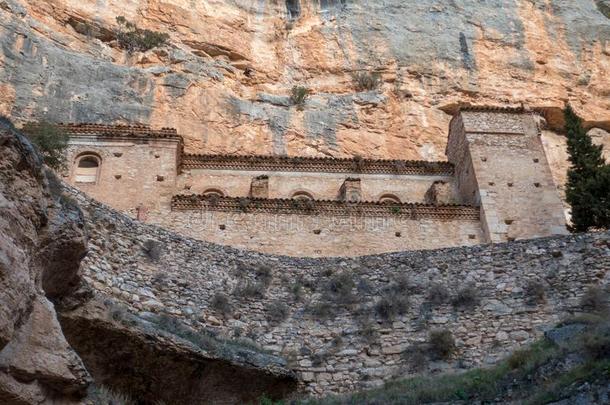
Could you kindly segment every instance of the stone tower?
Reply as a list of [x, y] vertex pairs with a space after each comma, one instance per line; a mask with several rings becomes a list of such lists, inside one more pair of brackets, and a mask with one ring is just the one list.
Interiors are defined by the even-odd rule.
[[480, 205], [483, 233], [488, 242], [499, 242], [567, 233], [563, 207], [553, 179], [539, 135], [538, 127], [534, 113], [518, 109], [467, 109], [457, 114], [451, 122], [447, 150], [448, 159], [455, 165], [456, 183], [464, 203]]

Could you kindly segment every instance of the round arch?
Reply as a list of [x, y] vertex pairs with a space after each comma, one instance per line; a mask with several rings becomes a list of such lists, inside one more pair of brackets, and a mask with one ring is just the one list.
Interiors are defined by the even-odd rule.
[[309, 192], [303, 190], [299, 190], [292, 193], [291, 199], [300, 200], [314, 200], [314, 199], [313, 195]]
[[221, 189], [217, 188], [206, 188], [202, 193], [203, 196], [206, 197], [213, 197], [211, 196], [219, 197], [223, 197], [226, 195], [225, 194]]
[[396, 195], [389, 193], [385, 193], [380, 196], [378, 200], [380, 203], [387, 204], [400, 204], [401, 202], [400, 197], [399, 199]]
[[74, 161], [74, 183], [80, 183], [97, 184], [99, 180], [102, 163], [102, 158], [95, 152], [86, 151], [77, 155]]

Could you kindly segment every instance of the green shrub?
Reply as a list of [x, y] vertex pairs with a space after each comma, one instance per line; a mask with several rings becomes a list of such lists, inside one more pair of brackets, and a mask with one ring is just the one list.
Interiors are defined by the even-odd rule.
[[445, 359], [449, 358], [455, 352], [456, 348], [455, 341], [452, 334], [449, 330], [436, 330], [430, 332], [429, 339], [430, 350], [431, 354], [438, 358]]
[[138, 51], [143, 52], [165, 45], [169, 39], [169, 34], [138, 28], [135, 24], [127, 20], [122, 16], [117, 16], [116, 20], [118, 27], [116, 34], [119, 45], [121, 48], [126, 50], [130, 53]]
[[294, 85], [291, 90], [291, 95], [290, 99], [292, 104], [296, 106], [300, 109], [304, 106], [307, 99], [309, 97], [310, 91], [307, 87], [299, 86]]
[[216, 293], [213, 297], [210, 303], [210, 307], [220, 314], [224, 317], [229, 316], [232, 312], [232, 307], [228, 296], [223, 293]]
[[469, 284], [459, 290], [452, 300], [452, 305], [457, 309], [471, 309], [477, 306], [479, 302], [478, 292], [474, 284]]
[[289, 313], [289, 308], [284, 302], [280, 301], [276, 301], [272, 303], [267, 307], [267, 319], [272, 322], [277, 323], [281, 322], [287, 318]]
[[373, 90], [377, 88], [381, 85], [381, 75], [376, 72], [356, 72], [353, 76], [354, 85], [358, 91], [368, 91]]
[[589, 287], [581, 299], [580, 303], [582, 308], [589, 311], [596, 312], [604, 312], [607, 308], [607, 294], [603, 290], [603, 289], [597, 286]]
[[29, 123], [25, 125], [22, 131], [28, 138], [42, 156], [45, 164], [55, 170], [63, 170], [66, 166], [65, 152], [68, 145], [69, 136], [56, 125], [46, 122], [39, 122], [37, 123]]

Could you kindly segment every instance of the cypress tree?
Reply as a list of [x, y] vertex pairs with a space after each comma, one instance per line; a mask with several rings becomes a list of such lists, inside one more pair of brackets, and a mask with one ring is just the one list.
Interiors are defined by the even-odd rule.
[[605, 163], [602, 154], [602, 146], [597, 146], [593, 144], [591, 139], [582, 125], [582, 121], [568, 104], [564, 113], [566, 125], [567, 141], [568, 150], [571, 167], [568, 171], [568, 180], [566, 188], [566, 198], [572, 209], [572, 225], [569, 229], [574, 232], [584, 232], [595, 229], [610, 229], [610, 166]]

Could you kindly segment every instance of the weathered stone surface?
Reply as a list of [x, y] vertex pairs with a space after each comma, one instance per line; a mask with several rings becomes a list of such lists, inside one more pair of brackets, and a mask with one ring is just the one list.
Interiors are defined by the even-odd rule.
[[179, 404], [214, 403], [250, 403], [264, 395], [277, 399], [286, 397], [297, 388], [295, 374], [286, 368], [284, 359], [237, 344], [217, 343], [221, 348], [199, 345], [178, 335], [162, 329], [155, 322], [156, 316], [148, 314], [145, 319], [128, 314], [112, 304], [110, 300], [99, 297], [72, 311], [64, 311], [59, 315], [67, 338], [80, 355], [97, 384], [108, 386], [120, 392], [129, 393], [132, 398], [149, 403], [161, 401]]
[[546, 332], [543, 336], [555, 344], [560, 345], [567, 342], [577, 335], [587, 327], [583, 324], [572, 324], [561, 327], [552, 329]]
[[[186, 149], [193, 152], [219, 152], [353, 155], [434, 159], [442, 158], [448, 114], [460, 103], [532, 105], [546, 108], [551, 114], [549, 122], [554, 127], [566, 99], [573, 102], [590, 127], [610, 128], [608, 70], [610, 27], [605, 1], [578, 0], [528, 1], [430, 1], [400, 0], [300, 2], [298, 14], [287, 11], [286, 2], [192, 2], [169, 0], [161, 3], [138, 1], [74, 2], [62, 0], [2, 0], [0, 11], [0, 87], [0, 111], [22, 120], [44, 117], [61, 121], [142, 122], [160, 126], [174, 126], [189, 136]], [[141, 54], [129, 55], [118, 49], [114, 40], [115, 17], [122, 15], [142, 27], [171, 33], [170, 45]], [[382, 84], [378, 89], [361, 92], [355, 88], [353, 72], [381, 72]], [[288, 100], [292, 85], [305, 85], [313, 90], [303, 112], [296, 109]]]
[[[590, 285], [610, 283], [609, 233], [555, 237], [486, 246], [407, 252], [352, 258], [295, 258], [244, 251], [186, 238], [158, 227], [143, 224], [90, 199], [76, 189], [69, 189], [84, 211], [90, 234], [91, 249], [82, 264], [85, 276], [99, 291], [128, 306], [133, 313], [165, 312], [176, 315], [186, 324], [196, 328], [211, 328], [224, 337], [248, 336], [272, 352], [286, 357], [301, 377], [299, 390], [313, 395], [351, 391], [381, 381], [409, 375], [411, 369], [410, 350], [427, 346], [431, 329], [447, 329], [453, 333], [458, 349], [454, 358], [447, 361], [420, 365], [426, 370], [454, 370], [497, 362], [513, 349], [532, 342], [563, 317], [578, 309], [580, 298]], [[377, 304], [396, 284], [409, 298], [409, 309], [389, 322], [378, 315]], [[335, 299], [327, 290], [335, 275], [346, 272], [355, 285], [345, 303]], [[476, 286], [476, 299], [481, 303], [470, 309], [455, 308], [449, 303], [459, 290], [470, 283]], [[523, 291], [528, 281], [546, 279], [545, 303], [532, 306]], [[142, 241], [157, 240], [163, 247], [163, 254], [158, 261], [151, 261], [142, 250]], [[243, 295], [241, 285], [260, 283], [259, 271], [269, 274], [269, 284], [253, 297]], [[133, 299], [133, 292], [142, 288], [151, 291], [164, 309], [151, 307]], [[429, 303], [429, 287], [438, 283], [449, 289], [447, 300], [439, 304]], [[232, 307], [229, 314], [221, 313], [210, 304], [218, 292], [226, 294]], [[286, 305], [286, 319], [272, 323], [272, 310], [279, 302]], [[328, 304], [332, 314], [326, 319], [315, 311], [319, 304]]]
[[70, 209], [60, 202], [58, 196], [49, 193], [48, 182], [49, 176], [44, 174], [38, 155], [34, 153], [30, 144], [5, 121], [0, 119], [0, 327], [0, 403], [38, 404], [53, 396], [66, 401], [83, 397], [90, 378], [78, 356], [66, 341], [57, 320], [54, 308], [45, 295], [44, 287], [48, 287], [49, 295], [57, 299], [76, 288], [81, 281], [78, 275], [79, 263], [85, 251], [84, 224], [78, 208]]
[[69, 395], [80, 393], [82, 397], [90, 381], [89, 376], [81, 360], [66, 341], [63, 334], [52, 305], [49, 301], [41, 297], [37, 297], [32, 304], [32, 311], [28, 320], [19, 330], [10, 343], [6, 345], [0, 353], [0, 370], [8, 370], [9, 375], [21, 381], [37, 381], [40, 385], [45, 386], [54, 391]]

